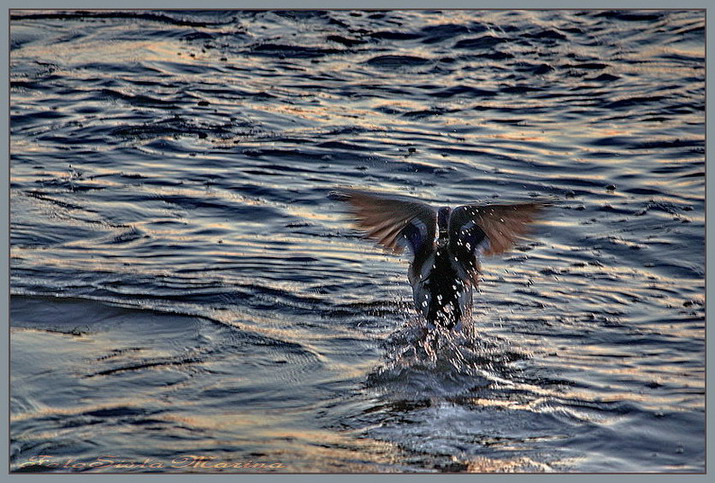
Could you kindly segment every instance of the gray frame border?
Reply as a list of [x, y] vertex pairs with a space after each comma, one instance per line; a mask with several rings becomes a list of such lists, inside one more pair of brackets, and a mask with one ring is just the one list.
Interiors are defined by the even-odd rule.
[[[676, 5], [670, 0], [596, 0], [585, 5], [581, 2], [560, 0], [542, 0], [536, 3], [525, 0], [502, 0], [498, 2], [483, 0], [442, 0], [438, 2], [427, 0], [306, 0], [293, 4], [287, 0], [214, 0], [205, 6], [194, 0], [124, 0], [119, 6], [116, 1], [102, 0], [6, 0], [0, 14], [1, 25], [6, 26], [6, 35], [0, 35], [0, 47], [2, 79], [2, 92], [9, 93], [9, 10], [14, 9], [271, 9], [461, 9], [679, 9], [702, 9], [706, 11], [706, 79], [710, 78], [711, 68], [707, 53], [712, 51], [712, 36], [707, 33], [708, 0], [687, 1]], [[591, 482], [613, 477], [613, 474], [561, 474], [553, 475], [518, 474], [514, 475], [450, 474], [431, 475], [399, 474], [387, 475], [300, 474], [243, 475], [171, 474], [154, 475], [132, 474], [53, 474], [49, 475], [9, 474], [9, 394], [4, 394], [0, 401], [4, 417], [0, 418], [2, 444], [0, 482], [21, 480], [29, 483], [80, 478], [91, 481], [108, 479], [114, 482], [130, 481], [137, 478], [153, 480], [176, 478], [187, 480], [214, 478], [222, 481], [235, 480], [251, 481], [255, 478], [262, 482], [287, 481], [302, 483], [312, 483], [316, 480], [346, 482], [371, 480], [380, 481], [430, 481], [436, 478], [446, 478], [453, 482], [479, 481], [502, 479], [521, 481], [535, 480]], [[5, 290], [0, 290], [0, 319], [8, 325], [0, 333], [0, 345], [7, 350], [9, 345], [9, 125], [9, 95], [0, 96], [0, 107], [4, 114], [0, 119], [0, 137], [3, 155], [0, 160], [0, 198], [2, 205], [0, 212], [0, 225], [8, 227], [0, 238], [0, 250], [8, 256], [0, 257], [0, 279]], [[713, 181], [707, 175], [708, 168], [707, 153], [712, 151], [713, 138], [707, 137], [707, 120], [714, 109], [706, 101], [706, 301], [712, 291], [707, 282], [710, 278], [711, 271], [707, 264], [707, 254], [713, 230], [707, 223], [707, 214], [714, 203], [710, 196]], [[628, 482], [648, 483], [654, 479], [671, 478], [685, 478], [689, 481], [706, 481], [712, 447], [706, 442], [706, 473], [695, 475], [657, 474], [619, 474], [618, 478]], [[9, 388], [9, 356], [0, 357], [1, 388], [3, 393]], [[710, 335], [706, 329], [706, 368], [711, 366], [712, 351], [707, 351]], [[712, 418], [706, 417], [706, 437], [712, 434]], [[706, 371], [706, 405], [711, 392], [711, 383]]]

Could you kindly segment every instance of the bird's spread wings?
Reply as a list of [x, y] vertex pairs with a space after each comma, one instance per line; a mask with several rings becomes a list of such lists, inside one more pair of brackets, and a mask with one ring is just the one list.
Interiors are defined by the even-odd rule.
[[528, 232], [528, 223], [532, 222], [546, 203], [534, 202], [530, 203], [507, 205], [471, 205], [461, 206], [452, 210], [449, 223], [450, 239], [450, 248], [460, 263], [464, 266], [471, 277], [476, 279], [479, 273], [478, 255], [495, 255], [505, 252], [515, 244], [517, 240]]
[[435, 240], [437, 219], [436, 211], [427, 204], [416, 201], [408, 201], [392, 198], [387, 195], [379, 195], [351, 189], [336, 190], [337, 198], [348, 203], [359, 227], [366, 230], [366, 236], [376, 241], [384, 247], [396, 253], [401, 253], [405, 245], [409, 246], [414, 256], [422, 252], [427, 246], [431, 247]]

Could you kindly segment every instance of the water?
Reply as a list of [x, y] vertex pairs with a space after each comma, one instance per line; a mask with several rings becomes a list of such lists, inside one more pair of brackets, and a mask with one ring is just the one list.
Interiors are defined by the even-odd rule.
[[[410, 11], [102, 11], [90, 13], [14, 10], [11, 21], [11, 460], [13, 471], [168, 472], [172, 471], [383, 472], [700, 472], [704, 471], [704, 11]], [[549, 197], [557, 201], [532, 236], [507, 255], [486, 260], [471, 326], [463, 333], [442, 336], [436, 350], [420, 344], [404, 259], [383, 253], [358, 236], [340, 204], [329, 199], [330, 190], [350, 185], [413, 196], [436, 205]], [[204, 466], [181, 463], [202, 457]]]

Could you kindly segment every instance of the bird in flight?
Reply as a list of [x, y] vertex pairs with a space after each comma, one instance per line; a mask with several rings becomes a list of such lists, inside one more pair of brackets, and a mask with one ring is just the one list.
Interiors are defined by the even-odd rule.
[[415, 308], [424, 318], [429, 328], [440, 327], [459, 330], [471, 312], [472, 302], [472, 289], [478, 285], [480, 272], [480, 261], [483, 256], [497, 255], [510, 249], [528, 230], [528, 226], [548, 203], [534, 202], [515, 204], [470, 204], [454, 208], [444, 207], [437, 209], [421, 201], [400, 199], [394, 196], [373, 193], [352, 189], [341, 189], [334, 192], [333, 198], [347, 203], [358, 227], [363, 230], [366, 237], [374, 240], [386, 249], [398, 254], [408, 247], [412, 256], [407, 276], [412, 286]]

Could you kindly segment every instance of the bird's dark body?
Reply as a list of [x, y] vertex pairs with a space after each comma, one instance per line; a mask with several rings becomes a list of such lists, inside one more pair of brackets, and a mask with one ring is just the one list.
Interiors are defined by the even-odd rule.
[[355, 190], [343, 190], [340, 194], [342, 200], [351, 203], [360, 226], [368, 229], [367, 236], [376, 240], [385, 247], [399, 253], [406, 247], [410, 248], [413, 258], [408, 271], [408, 277], [413, 289], [413, 297], [416, 308], [430, 327], [459, 328], [472, 310], [472, 289], [478, 284], [480, 270], [480, 258], [484, 255], [498, 254], [508, 250], [526, 230], [525, 226], [545, 204], [536, 202], [510, 205], [466, 205], [455, 208], [444, 207], [437, 210], [422, 202], [402, 200]]
[[415, 306], [429, 324], [453, 329], [469, 312], [472, 300], [472, 285], [469, 280], [464, 278], [464, 274], [455, 263], [455, 256], [451, 254], [448, 245], [436, 249], [433, 254], [424, 262], [432, 264], [428, 267], [410, 267], [409, 276], [413, 289], [413, 295]]

